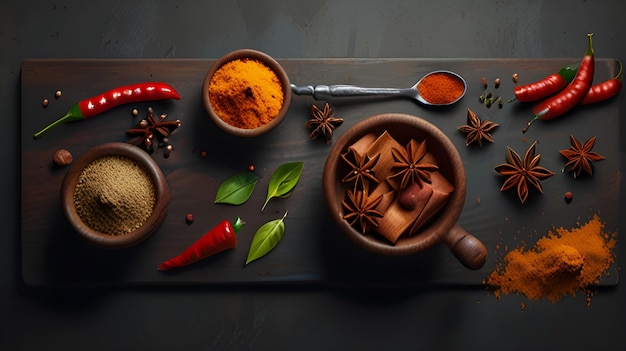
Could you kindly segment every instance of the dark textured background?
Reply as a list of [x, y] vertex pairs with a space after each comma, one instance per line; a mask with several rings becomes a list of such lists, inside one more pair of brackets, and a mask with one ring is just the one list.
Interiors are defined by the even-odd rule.
[[[626, 30], [619, 1], [367, 1], [276, 1], [111, 1], [107, 2], [55, 1], [2, 2], [0, 6], [0, 66], [2, 81], [0, 92], [4, 106], [5, 135], [1, 138], [4, 152], [3, 193], [6, 200], [2, 214], [4, 226], [0, 258], [2, 327], [0, 331], [0, 347], [9, 350], [73, 350], [276, 349], [280, 350], [411, 349], [510, 349], [618, 350], [626, 346], [623, 330], [626, 326], [626, 291], [622, 284], [599, 292], [588, 307], [583, 295], [556, 303], [532, 302], [511, 295], [498, 301], [481, 289], [457, 287], [430, 289], [331, 289], [314, 287], [132, 288], [93, 290], [46, 290], [25, 288], [19, 280], [20, 196], [20, 64], [28, 58], [216, 58], [229, 51], [247, 46], [284, 58], [362, 57], [469, 58], [571, 58], [576, 61], [581, 55], [581, 37], [592, 31], [597, 56], [626, 60], [626, 46], [622, 44]], [[618, 99], [619, 111], [625, 111], [626, 97], [623, 92]], [[621, 245], [617, 254], [625, 257], [625, 246]], [[624, 124], [620, 125], [620, 138], [624, 133]], [[619, 146], [624, 160], [624, 145]]]

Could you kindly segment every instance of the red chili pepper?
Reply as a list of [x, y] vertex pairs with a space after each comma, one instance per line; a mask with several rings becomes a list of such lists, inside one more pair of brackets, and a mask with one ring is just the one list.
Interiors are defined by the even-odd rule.
[[535, 115], [527, 124], [527, 126], [521, 131], [526, 132], [532, 123], [539, 119], [546, 120], [554, 118], [561, 115], [575, 107], [584, 97], [591, 87], [593, 80], [595, 66], [594, 55], [594, 51], [592, 45], [592, 33], [588, 34], [588, 48], [579, 66], [579, 68], [574, 79], [567, 87], [557, 94], [535, 105], [532, 109]]
[[533, 83], [517, 86], [514, 89], [516, 100], [522, 102], [528, 102], [537, 101], [557, 93], [565, 88], [575, 77], [578, 67], [578, 63], [577, 63], [562, 68], [556, 73], [550, 75], [543, 79]]
[[86, 119], [123, 104], [144, 101], [149, 101], [167, 99], [174, 99], [178, 100], [182, 97], [169, 85], [161, 82], [147, 82], [137, 84], [122, 86], [108, 91], [96, 96], [81, 101], [70, 108], [66, 115], [60, 118], [33, 135], [36, 140], [49, 130], [57, 125], [72, 121], [77, 121]]
[[617, 75], [611, 79], [601, 83], [595, 85], [591, 87], [585, 96], [579, 104], [584, 105], [592, 104], [606, 100], [617, 95], [621, 89], [623, 84], [623, 75], [622, 64], [620, 60], [616, 60], [619, 65], [619, 71]]
[[158, 270], [164, 271], [176, 269], [193, 263], [226, 250], [237, 247], [237, 241], [236, 232], [246, 223], [238, 217], [232, 225], [227, 219], [222, 221], [212, 229], [206, 233], [198, 240], [186, 249], [179, 255], [164, 262], [158, 266]]

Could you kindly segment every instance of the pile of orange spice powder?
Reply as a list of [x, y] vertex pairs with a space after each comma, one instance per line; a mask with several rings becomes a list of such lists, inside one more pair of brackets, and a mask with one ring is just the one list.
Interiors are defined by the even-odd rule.
[[553, 303], [568, 295], [576, 296], [579, 291], [587, 294], [589, 304], [590, 286], [599, 283], [601, 278], [606, 275], [610, 267], [615, 261], [613, 250], [616, 244], [617, 232], [609, 233], [604, 232], [604, 224], [596, 214], [590, 221], [580, 227], [569, 230], [563, 228], [559, 228], [549, 231], [547, 235], [539, 239], [531, 249], [527, 250], [523, 247], [519, 247], [507, 253], [503, 260], [489, 276], [483, 280], [484, 284], [494, 289], [494, 295], [498, 300], [503, 294], [518, 293], [532, 300], [546, 299]]
[[465, 86], [462, 80], [455, 75], [443, 72], [435, 72], [423, 78], [418, 84], [417, 89], [424, 100], [434, 104], [446, 104], [451, 103], [461, 97], [465, 90]]
[[279, 113], [283, 104], [284, 96], [281, 83], [276, 73], [260, 61], [253, 59], [238, 59], [226, 63], [215, 72], [209, 84], [209, 97], [212, 107], [217, 115], [228, 124], [237, 128], [252, 129], [262, 126], [272, 121]]

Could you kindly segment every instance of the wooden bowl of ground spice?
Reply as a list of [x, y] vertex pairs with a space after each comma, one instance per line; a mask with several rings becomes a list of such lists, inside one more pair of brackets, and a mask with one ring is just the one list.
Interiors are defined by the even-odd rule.
[[267, 133], [279, 125], [285, 117], [290, 104], [291, 96], [291, 89], [288, 76], [280, 64], [270, 56], [262, 52], [250, 49], [241, 49], [229, 53], [216, 61], [208, 72], [203, 82], [202, 91], [203, 102], [207, 112], [215, 124], [228, 133], [239, 137], [254, 137]]
[[61, 189], [62, 208], [69, 222], [79, 235], [91, 243], [101, 247], [112, 248], [121, 248], [133, 246], [148, 238], [159, 228], [166, 216], [170, 198], [169, 188], [162, 172], [150, 155], [138, 147], [127, 143], [113, 142], [100, 145], [91, 149], [79, 157], [68, 170], [64, 178]]
[[431, 123], [419, 117], [406, 114], [390, 113], [372, 116], [357, 123], [345, 132], [334, 144], [325, 163], [322, 182], [324, 198], [332, 218], [342, 233], [362, 248], [381, 255], [398, 256], [415, 254], [423, 251], [438, 243], [445, 243], [461, 263], [471, 269], [480, 269], [487, 260], [487, 248], [475, 237], [456, 224], [465, 203], [466, 181], [463, 163], [455, 146], [443, 132]]

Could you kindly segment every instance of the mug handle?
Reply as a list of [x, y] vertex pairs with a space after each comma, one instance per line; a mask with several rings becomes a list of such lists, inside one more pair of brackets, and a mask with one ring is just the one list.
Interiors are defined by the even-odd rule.
[[487, 250], [484, 244], [474, 236], [463, 229], [459, 224], [455, 224], [450, 230], [444, 239], [445, 242], [456, 258], [466, 267], [473, 270], [478, 270], [486, 263], [487, 257]]

